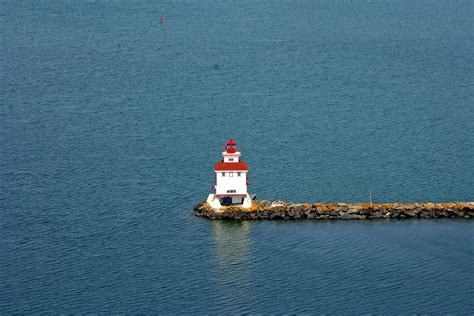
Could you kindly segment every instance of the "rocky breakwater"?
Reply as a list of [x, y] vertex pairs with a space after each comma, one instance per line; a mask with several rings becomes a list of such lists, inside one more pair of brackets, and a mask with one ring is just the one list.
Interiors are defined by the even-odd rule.
[[398, 219], [421, 218], [445, 218], [470, 219], [474, 218], [474, 202], [427, 203], [415, 203], [411, 204], [403, 203], [376, 204], [360, 203], [345, 203], [329, 204], [325, 203], [307, 204], [294, 204], [281, 201], [276, 201], [272, 202], [264, 200], [252, 201], [252, 207], [248, 209], [237, 206], [229, 206], [215, 209], [205, 202], [196, 205], [194, 209], [196, 216], [212, 219], [233, 219], [237, 220], [282, 219], [286, 220], [307, 219], [311, 220], [334, 219]]

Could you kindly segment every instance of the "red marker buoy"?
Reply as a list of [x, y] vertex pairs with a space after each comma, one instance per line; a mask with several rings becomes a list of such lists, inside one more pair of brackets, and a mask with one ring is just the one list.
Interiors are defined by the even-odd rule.
[[164, 24], [163, 23], [163, 16], [160, 16], [160, 25]]

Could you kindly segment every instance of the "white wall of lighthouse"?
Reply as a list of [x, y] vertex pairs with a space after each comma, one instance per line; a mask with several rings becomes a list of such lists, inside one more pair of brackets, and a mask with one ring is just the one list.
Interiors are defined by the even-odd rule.
[[215, 187], [216, 191], [216, 195], [220, 196], [233, 195], [247, 195], [247, 171], [242, 170], [238, 171], [234, 170], [230, 171], [221, 170], [223, 171], [216, 171], [216, 185]]
[[224, 162], [238, 162], [239, 160], [239, 156], [224, 156], [223, 159], [224, 157]]

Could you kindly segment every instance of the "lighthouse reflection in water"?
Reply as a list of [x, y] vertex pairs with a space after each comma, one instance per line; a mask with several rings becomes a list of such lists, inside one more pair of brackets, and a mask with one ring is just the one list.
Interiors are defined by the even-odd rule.
[[212, 221], [212, 225], [214, 246], [216, 269], [217, 273], [216, 278], [217, 287], [223, 298], [227, 298], [226, 302], [221, 303], [228, 304], [228, 297], [236, 298], [234, 304], [243, 304], [242, 308], [245, 310], [245, 305], [255, 299], [251, 279], [251, 267], [253, 263], [251, 252], [252, 241], [251, 236], [251, 222], [245, 222]]

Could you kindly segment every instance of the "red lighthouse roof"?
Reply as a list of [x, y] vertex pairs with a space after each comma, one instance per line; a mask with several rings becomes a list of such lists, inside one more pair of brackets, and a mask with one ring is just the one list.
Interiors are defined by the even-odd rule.
[[234, 146], [237, 144], [235, 142], [231, 137], [227, 143], [227, 146]]
[[214, 169], [216, 171], [248, 171], [248, 164], [244, 162], [240, 161], [238, 162], [219, 162], [215, 164]]

